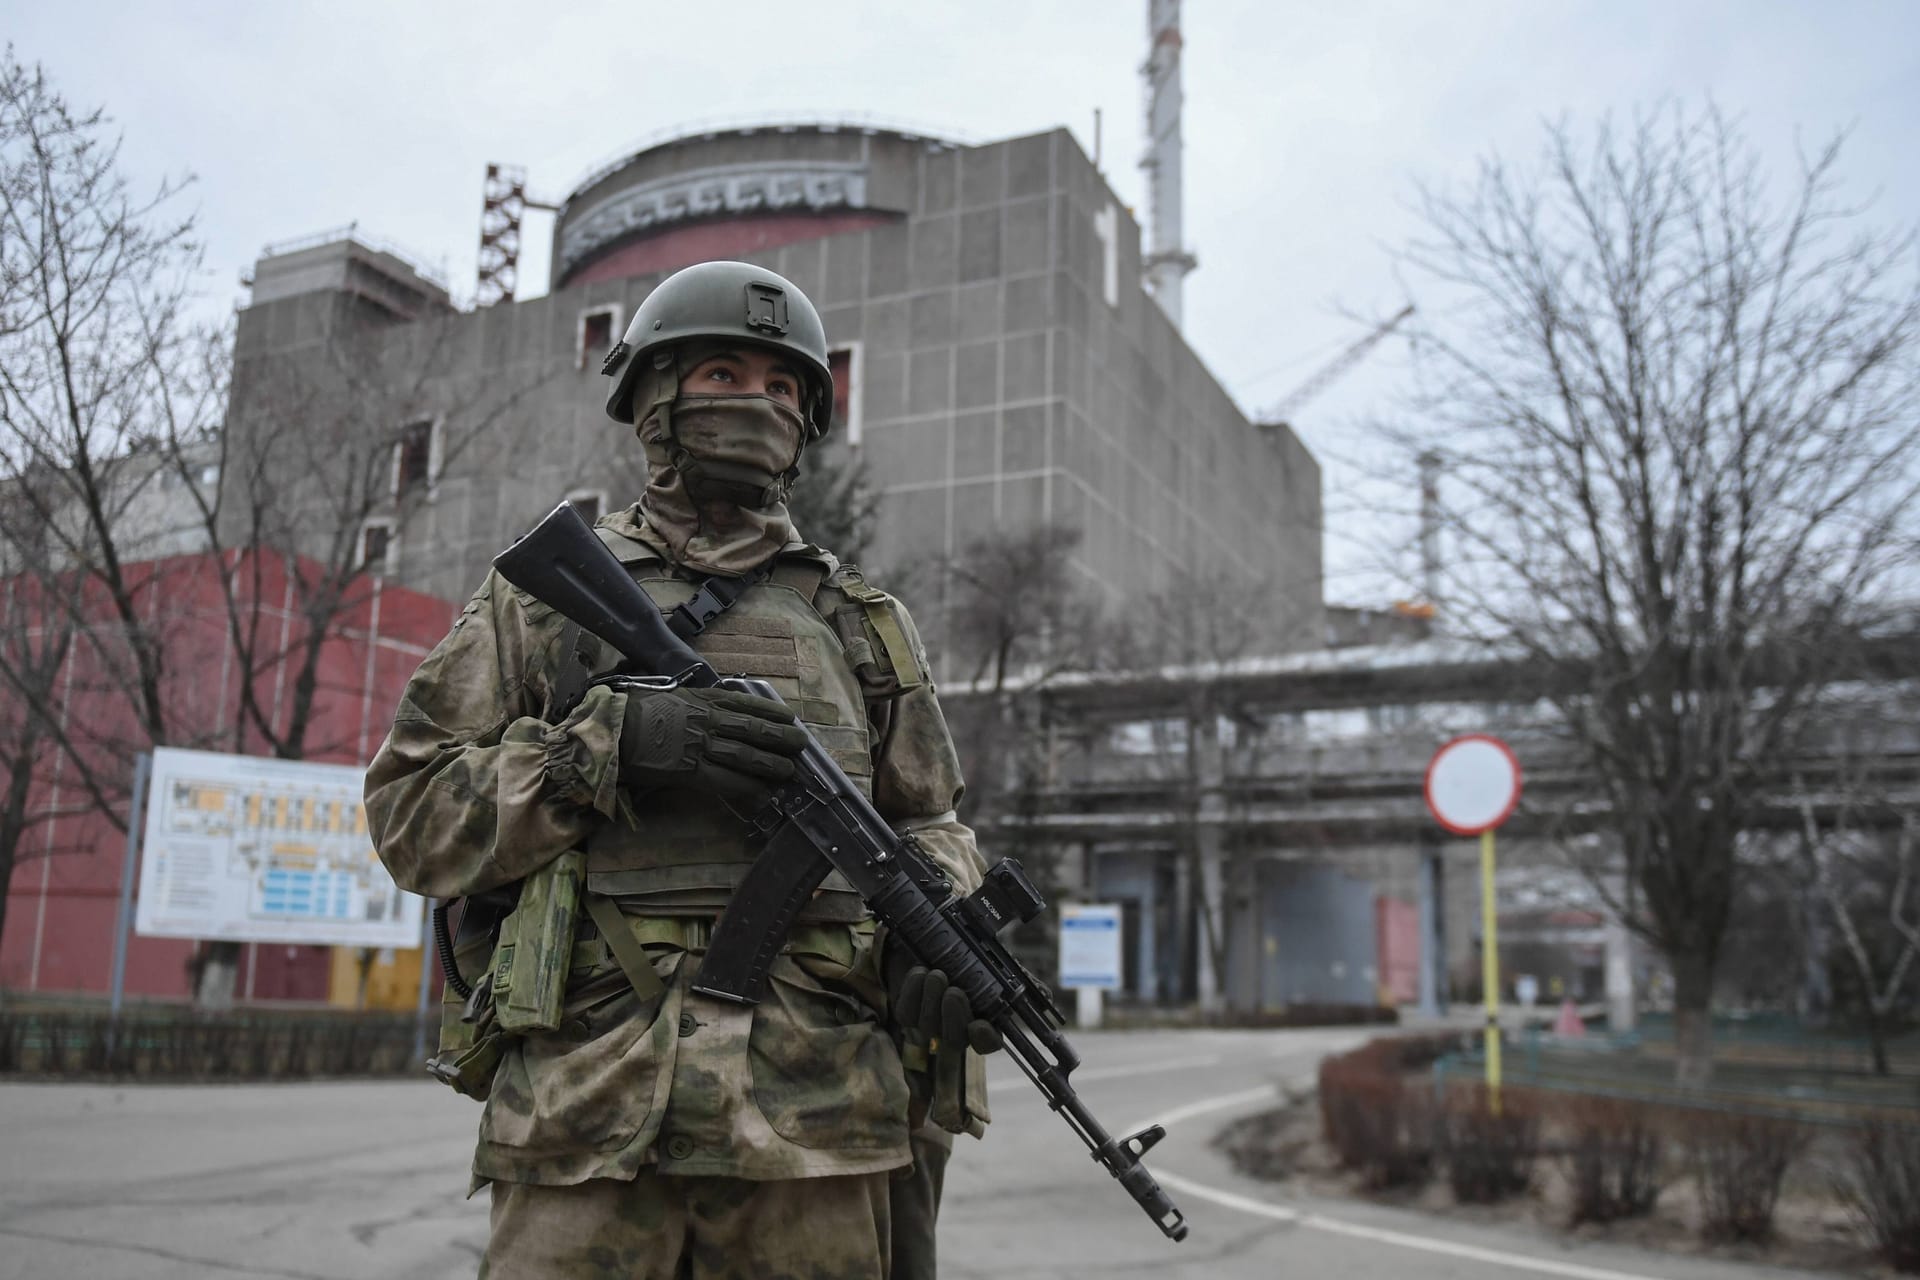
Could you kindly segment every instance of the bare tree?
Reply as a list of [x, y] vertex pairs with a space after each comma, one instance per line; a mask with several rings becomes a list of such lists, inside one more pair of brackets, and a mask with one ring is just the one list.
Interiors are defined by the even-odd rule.
[[[1045, 692], [1059, 675], [1088, 669], [1098, 660], [1100, 598], [1075, 560], [1083, 536], [1077, 527], [1050, 523], [1023, 532], [1004, 530], [972, 541], [961, 554], [908, 567], [902, 575], [926, 590], [907, 590], [926, 616], [939, 619], [938, 635], [953, 659], [946, 669], [967, 674], [967, 686], [946, 688], [942, 701], [967, 783], [962, 815], [982, 832], [982, 848], [990, 858], [1015, 857], [1046, 896], [1057, 894], [1063, 876], [1062, 849], [1039, 832], [1037, 820], [1049, 789], [1056, 785], [1057, 740], [1047, 717]], [[1056, 955], [1055, 918], [1048, 912], [1014, 931], [1012, 944], [1038, 972], [1052, 972]], [[934, 599], [945, 603], [941, 614], [931, 611]]]
[[[28, 834], [52, 816], [38, 801], [50, 758], [47, 710], [56, 700], [58, 678], [71, 647], [72, 631], [65, 611], [46, 608], [40, 597], [40, 581], [32, 575], [10, 574], [0, 584], [0, 693], [0, 805], [0, 937], [4, 936], [7, 901], [6, 889], [21, 858]], [[19, 510], [10, 504], [0, 509], [0, 525], [12, 525]], [[10, 537], [0, 550], [12, 550], [19, 542]]]
[[[435, 472], [494, 438], [501, 420], [558, 367], [500, 369], [466, 355], [450, 304], [418, 319], [356, 293], [311, 295], [300, 342], [290, 350], [243, 346], [236, 380], [234, 333], [191, 321], [191, 282], [200, 260], [190, 217], [173, 213], [179, 183], [137, 199], [122, 174], [106, 116], [74, 113], [37, 70], [18, 65], [9, 50], [0, 74], [0, 443], [9, 518], [0, 524], [0, 564], [33, 586], [34, 635], [63, 637], [68, 664], [55, 698], [41, 650], [0, 644], [0, 682], [19, 698], [33, 745], [55, 748], [94, 810], [121, 828], [132, 756], [158, 745], [221, 747], [301, 760], [358, 744], [313, 741], [331, 651], [337, 652], [377, 590], [363, 535], [376, 511], [398, 532], [420, 511], [433, 476], [403, 485], [413, 428], [429, 425]], [[208, 649], [224, 645], [237, 674], [225, 707], [197, 685]], [[196, 981], [204, 996], [228, 980], [238, 948], [217, 943]]]
[[[247, 352], [236, 360], [227, 414], [219, 423], [171, 422], [158, 447], [202, 540], [219, 562], [217, 613], [237, 677], [225, 732], [227, 749], [297, 760], [358, 751], [358, 742], [315, 740], [325, 698], [327, 661], [365, 623], [385, 566], [366, 541], [378, 515], [380, 535], [397, 545], [421, 514], [437, 475], [493, 444], [502, 421], [552, 370], [459, 377], [453, 311], [405, 320], [366, 300], [343, 294], [312, 299], [318, 333], [313, 341], [291, 349]], [[199, 951], [195, 980], [202, 1003], [220, 1004], [238, 964], [239, 944], [215, 942]]]
[[[1085, 670], [1097, 659], [1099, 602], [1072, 562], [1082, 533], [1070, 526], [1045, 525], [1023, 532], [1003, 532], [973, 541], [962, 554], [943, 560], [922, 576], [947, 584], [945, 629], [947, 644], [973, 687], [964, 696], [947, 698], [947, 710], [968, 783], [968, 820], [986, 822], [1031, 815], [1050, 779], [1049, 734], [1043, 721], [1040, 695], [1050, 680], [1066, 671]], [[1020, 856], [1043, 884], [1052, 878], [1052, 853], [1016, 834], [1017, 845], [997, 848]], [[1024, 833], [1027, 824], [1014, 821], [1011, 830]]]
[[1793, 788], [1801, 821], [1795, 840], [1816, 909], [1830, 914], [1851, 977], [1877, 1074], [1889, 1074], [1886, 1037], [1920, 964], [1920, 800], [1910, 773], [1914, 752], [1913, 706], [1877, 697], [1837, 714], [1828, 732], [1832, 770], [1815, 785], [1796, 775]]
[[1272, 588], [1223, 571], [1197, 571], [1148, 596], [1107, 628], [1104, 668], [1144, 674], [1171, 669], [1186, 692], [1177, 713], [1140, 724], [1153, 748], [1134, 758], [1143, 779], [1166, 791], [1175, 820], [1171, 828], [1184, 891], [1181, 915], [1194, 928], [1193, 947], [1204, 955], [1212, 979], [1197, 992], [1211, 1012], [1226, 1004], [1229, 964], [1227, 916], [1230, 899], [1245, 894], [1253, 862], [1224, 838], [1235, 781], [1259, 777], [1266, 751], [1285, 735], [1285, 727], [1240, 705], [1221, 678], [1236, 661], [1294, 647], [1287, 638], [1273, 635]]
[[859, 563], [867, 551], [879, 511], [880, 495], [873, 489], [863, 458], [831, 438], [812, 447], [803, 459], [802, 474], [787, 505], [800, 536], [831, 551], [844, 562]]
[[[158, 473], [151, 452], [166, 420], [211, 416], [221, 388], [193, 378], [201, 334], [188, 317], [191, 279], [200, 260], [189, 216], [177, 210], [182, 182], [164, 182], [149, 194], [137, 194], [118, 168], [118, 143], [103, 113], [73, 111], [38, 68], [20, 64], [10, 46], [0, 58], [0, 451], [7, 515], [0, 523], [0, 560], [11, 582], [10, 608], [30, 608], [0, 651], [0, 676], [17, 717], [13, 746], [27, 748], [19, 763], [49, 749], [61, 751], [78, 786], [110, 821], [124, 826], [122, 810], [130, 757], [148, 744], [174, 741], [182, 730], [166, 689], [166, 645], [173, 621], [155, 571], [128, 542], [128, 530], [152, 531], [146, 521]], [[53, 675], [81, 654], [126, 708], [126, 722], [113, 728], [70, 725], [54, 711]], [[9, 773], [10, 791], [31, 792], [30, 767]]]
[[963, 663], [970, 664], [973, 683], [989, 682], [996, 694], [1005, 690], [1011, 677], [1021, 676], [1030, 688], [1063, 671], [1086, 668], [1093, 661], [1098, 640], [1099, 602], [1072, 563], [1083, 537], [1080, 528], [1045, 523], [1025, 532], [1005, 532], [977, 540], [942, 566], [951, 586], [947, 614], [950, 642]]
[[1798, 740], [1860, 606], [1911, 558], [1916, 472], [1916, 324], [1920, 324], [1911, 235], [1877, 233], [1838, 194], [1838, 139], [1805, 160], [1783, 204], [1736, 122], [1672, 108], [1620, 130], [1604, 121], [1587, 140], [1565, 125], [1549, 128], [1541, 163], [1519, 168], [1491, 159], [1466, 191], [1422, 193], [1423, 233], [1401, 255], [1406, 269], [1431, 295], [1419, 298], [1417, 430], [1388, 433], [1409, 450], [1437, 449], [1448, 472], [1440, 503], [1459, 555], [1446, 585], [1456, 623], [1548, 664], [1559, 675], [1557, 707], [1610, 806], [1625, 866], [1593, 867], [1596, 885], [1625, 884], [1612, 906], [1665, 955], [1676, 979], [1677, 1077], [1697, 1083], [1710, 1072], [1709, 997], [1734, 894], [1735, 846], [1775, 761]]
[[322, 331], [315, 342], [292, 350], [249, 355], [238, 364], [227, 414], [217, 428], [172, 423], [161, 449], [207, 546], [221, 557], [220, 600], [229, 644], [241, 672], [231, 728], [233, 750], [263, 749], [282, 759], [302, 759], [349, 745], [310, 741], [327, 649], [343, 640], [374, 594], [384, 562], [369, 554], [368, 529], [378, 515], [384, 535], [399, 543], [424, 507], [437, 476], [497, 443], [502, 423], [555, 369], [459, 376], [452, 311], [405, 322], [360, 299], [344, 295], [323, 300]]

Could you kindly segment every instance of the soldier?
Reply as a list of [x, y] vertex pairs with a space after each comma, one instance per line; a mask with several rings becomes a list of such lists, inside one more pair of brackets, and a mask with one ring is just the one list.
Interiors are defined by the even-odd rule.
[[[515, 883], [569, 850], [585, 851], [586, 887], [559, 1028], [511, 1037], [481, 1017], [477, 1041], [442, 1069], [457, 1086], [485, 1098], [471, 1186], [491, 1185], [491, 1231], [482, 1277], [750, 1277], [802, 1273], [828, 1280], [878, 1280], [888, 1272], [893, 1187], [906, 1205], [902, 1263], [930, 1275], [932, 1214], [945, 1153], [937, 1142], [909, 1179], [910, 1129], [925, 1116], [945, 1133], [982, 1132], [987, 1116], [977, 1054], [998, 1044], [990, 1023], [973, 1019], [964, 994], [887, 942], [845, 882], [832, 875], [796, 924], [761, 1005], [731, 1006], [688, 989], [713, 921], [759, 850], [740, 817], [791, 771], [804, 740], [795, 713], [897, 828], [910, 832], [964, 892], [984, 873], [971, 831], [954, 816], [963, 783], [920, 640], [906, 609], [794, 530], [785, 505], [805, 448], [826, 433], [834, 397], [822, 325], [810, 301], [781, 276], [742, 263], [708, 263], [676, 273], [649, 295], [608, 360], [610, 417], [634, 427], [650, 467], [641, 501], [598, 522], [596, 533], [716, 670], [768, 679], [786, 705], [734, 691], [591, 684], [618, 661], [611, 651], [492, 573], [412, 679], [367, 778], [367, 810], [379, 854], [403, 888], [446, 899]], [[732, 600], [700, 630], [687, 603]]]

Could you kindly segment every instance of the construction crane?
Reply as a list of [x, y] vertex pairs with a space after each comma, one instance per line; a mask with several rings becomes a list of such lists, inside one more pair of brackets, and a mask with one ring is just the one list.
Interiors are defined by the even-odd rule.
[[1415, 307], [1410, 304], [1340, 353], [1279, 402], [1257, 418], [1257, 426], [1291, 428], [1291, 417], [1348, 372], [1415, 312]]

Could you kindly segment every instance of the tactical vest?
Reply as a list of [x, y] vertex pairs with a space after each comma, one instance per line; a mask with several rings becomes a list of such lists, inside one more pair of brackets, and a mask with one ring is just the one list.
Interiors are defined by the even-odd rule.
[[[926, 678], [907, 646], [890, 598], [868, 588], [852, 566], [840, 567], [829, 557], [782, 554], [769, 579], [751, 588], [689, 643], [718, 673], [766, 679], [865, 795], [871, 796], [874, 756], [888, 701]], [[710, 916], [725, 906], [762, 847], [748, 825], [710, 795], [665, 789], [648, 795], [636, 806], [637, 822], [613, 821], [598, 827], [587, 843], [587, 891], [620, 900], [630, 913]], [[602, 528], [600, 534], [663, 613], [690, 600], [698, 584], [676, 576], [653, 549]], [[860, 898], [838, 873], [832, 873], [799, 919], [805, 923], [852, 922], [867, 915]], [[596, 670], [613, 663], [603, 648]]]

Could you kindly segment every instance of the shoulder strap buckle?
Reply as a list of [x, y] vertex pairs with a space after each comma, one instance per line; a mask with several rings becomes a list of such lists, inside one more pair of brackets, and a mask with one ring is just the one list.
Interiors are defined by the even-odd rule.
[[669, 611], [667, 621], [669, 628], [684, 641], [702, 633], [712, 621], [732, 607], [753, 586], [767, 578], [771, 571], [770, 560], [740, 578], [727, 578], [716, 575], [707, 577], [688, 601]]

